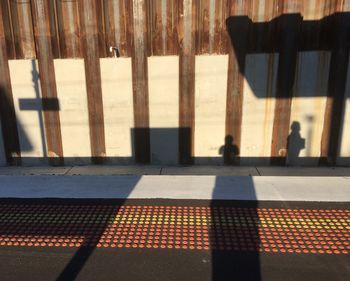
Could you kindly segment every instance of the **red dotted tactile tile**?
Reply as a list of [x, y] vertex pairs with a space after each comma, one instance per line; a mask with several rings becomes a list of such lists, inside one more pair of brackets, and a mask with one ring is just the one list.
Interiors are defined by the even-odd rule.
[[133, 206], [95, 205], [21, 204], [0, 204], [0, 246], [51, 247], [76, 247], [87, 246], [107, 248], [133, 248], [211, 250], [254, 251], [275, 253], [334, 254], [349, 254], [350, 248], [350, 210], [261, 208], [217, 207], [161, 206], [149, 206], [137, 205]]

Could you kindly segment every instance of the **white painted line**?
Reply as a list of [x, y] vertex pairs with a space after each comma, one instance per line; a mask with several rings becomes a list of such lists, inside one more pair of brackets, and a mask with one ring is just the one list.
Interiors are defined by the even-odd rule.
[[0, 198], [111, 198], [150, 199], [154, 198], [173, 199], [212, 199], [235, 200], [310, 201], [341, 202], [350, 202], [350, 178], [340, 177], [240, 177], [205, 176], [0, 176]]

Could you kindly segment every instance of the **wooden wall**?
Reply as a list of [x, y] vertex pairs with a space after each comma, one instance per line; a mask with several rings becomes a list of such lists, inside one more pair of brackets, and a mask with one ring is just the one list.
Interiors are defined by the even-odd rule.
[[[178, 164], [207, 163], [221, 163], [211, 158], [221, 158], [225, 164], [241, 165], [245, 164], [300, 165], [304, 162], [293, 161], [290, 151], [291, 127], [298, 134], [298, 128], [293, 123], [304, 108], [299, 98], [321, 100], [313, 111], [321, 111], [323, 116], [317, 123], [320, 138], [307, 146], [313, 153], [307, 155], [313, 165], [332, 165], [348, 163], [341, 156], [341, 151], [348, 151], [342, 143], [348, 133], [345, 122], [348, 118], [348, 77], [350, 34], [350, 0], [100, 0], [2, 0], [0, 4], [0, 106], [5, 157], [8, 164], [21, 164], [20, 132], [12, 92], [9, 61], [18, 60], [37, 60], [40, 77], [38, 81], [43, 113], [42, 128], [45, 138], [44, 155], [52, 165], [63, 165], [66, 157], [63, 149], [60, 113], [54, 60], [82, 59], [84, 63], [85, 83], [89, 129], [90, 157], [93, 163], [106, 163], [108, 156], [106, 141], [104, 92], [101, 59], [114, 57], [109, 46], [117, 46], [122, 59], [131, 58], [131, 76], [133, 112], [132, 153], [136, 163], [152, 163], [152, 136], [150, 120], [151, 111], [150, 98], [154, 84], [148, 74], [157, 73], [152, 62], [153, 69], [149, 70], [149, 58], [155, 56], [174, 56], [178, 58], [178, 70], [170, 73], [176, 73], [178, 84], [178, 124], [176, 137], [178, 141]], [[206, 139], [206, 131], [223, 127], [222, 137], [223, 147], [216, 157], [200, 151], [200, 139]], [[225, 83], [220, 89], [226, 93], [216, 99], [224, 113], [222, 117], [210, 120], [210, 108], [201, 110], [200, 104], [211, 98], [210, 88], [215, 98], [215, 87], [209, 86], [225, 77]], [[251, 115], [263, 110], [266, 120], [260, 120], [264, 136], [260, 140], [252, 124]], [[311, 80], [306, 81], [309, 60], [318, 66], [315, 87], [310, 87]], [[213, 70], [209, 79], [201, 68], [212, 68], [205, 55], [212, 56]], [[264, 144], [262, 150], [255, 152], [254, 137]], [[214, 68], [216, 56], [221, 67]], [[255, 105], [259, 108], [255, 113], [251, 110]], [[261, 93], [260, 85], [266, 89]]]

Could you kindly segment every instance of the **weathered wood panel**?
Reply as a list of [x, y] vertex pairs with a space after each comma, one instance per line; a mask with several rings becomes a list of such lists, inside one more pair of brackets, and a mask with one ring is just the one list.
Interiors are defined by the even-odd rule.
[[185, 0], [179, 4], [179, 27], [178, 32], [180, 49], [179, 70], [179, 129], [179, 162], [182, 164], [189, 164], [193, 163], [194, 149], [194, 125], [195, 111], [194, 107], [195, 91], [195, 46], [196, 15], [196, 0]]
[[10, 0], [11, 8], [11, 13], [15, 44], [16, 52], [16, 58], [36, 58], [34, 37], [33, 25], [33, 21], [31, 11], [31, 1], [29, 0], [16, 1]]
[[158, 0], [153, 0], [155, 1], [151, 1], [151, 15], [153, 20], [151, 23], [151, 27], [150, 31], [152, 35], [152, 54], [155, 55], [164, 55], [165, 53], [165, 44], [166, 40], [165, 35], [163, 31], [163, 26], [165, 26], [163, 22], [164, 18], [163, 14], [166, 7], [165, 6], [166, 1]]
[[226, 0], [216, 0], [215, 3], [215, 14], [214, 23], [211, 23], [212, 25], [214, 24], [214, 36], [210, 38], [210, 51], [219, 54], [227, 54], [228, 46], [228, 42], [229, 38], [227, 33], [226, 24], [227, 13], [228, 9], [227, 10]]
[[210, 21], [210, 16], [214, 14], [213, 8], [211, 4], [214, 1], [207, 0], [203, 0], [199, 2], [198, 17], [198, 35], [196, 39], [196, 54], [204, 54], [209, 53], [210, 30], [210, 22], [213, 22], [213, 20]]
[[[16, 164], [20, 164], [20, 148], [18, 135], [17, 128], [16, 117], [13, 100], [11, 82], [9, 70], [7, 51], [6, 44], [6, 40], [3, 22], [0, 18], [0, 118], [3, 138], [4, 146], [6, 157], [8, 164], [12, 165]], [[2, 15], [3, 10], [0, 4], [0, 15]]]
[[42, 95], [42, 101], [44, 113], [44, 119], [46, 139], [49, 160], [51, 165], [63, 165], [63, 153], [61, 131], [59, 113], [59, 108], [54, 108], [48, 109], [51, 105], [51, 101], [56, 100], [57, 102], [57, 92], [53, 59], [53, 55], [51, 43], [49, 20], [49, 8], [47, 2], [44, 0], [37, 0], [32, 2], [32, 10], [34, 22], [34, 27], [36, 47], [39, 67], [41, 91]]
[[93, 0], [91, 1], [79, 0], [79, 5], [82, 47], [85, 65], [86, 84], [89, 116], [90, 136], [92, 162], [98, 164], [103, 163], [106, 153], [105, 143], [104, 120], [102, 94], [101, 85], [101, 81], [99, 41], [97, 13], [97, 6], [100, 1]]
[[[49, 65], [53, 58], [76, 58], [84, 56], [89, 108], [91, 147], [94, 159], [103, 159], [105, 151], [103, 103], [101, 89], [100, 58], [113, 55], [109, 50], [110, 46], [118, 47], [121, 56], [132, 57], [132, 81], [124, 82], [133, 85], [134, 118], [135, 147], [138, 161], [148, 163], [150, 152], [149, 136], [148, 73], [147, 57], [177, 55], [179, 59], [179, 111], [179, 158], [181, 163], [188, 164], [193, 162], [194, 152], [195, 105], [203, 96], [195, 97], [196, 78], [203, 82], [207, 80], [195, 75], [195, 55], [229, 54], [227, 84], [225, 124], [216, 124], [217, 128], [225, 125], [225, 136], [231, 136], [238, 151], [244, 153], [233, 161], [227, 154], [225, 164], [240, 164], [240, 157], [245, 158], [243, 163], [253, 163], [254, 158], [264, 158], [264, 163], [272, 158], [272, 164], [284, 165], [286, 161], [288, 138], [292, 122], [296, 119], [300, 121], [308, 109], [322, 115], [325, 108], [324, 121], [317, 121], [323, 129], [322, 137], [317, 145], [313, 139], [312, 162], [318, 162], [316, 151], [320, 150], [320, 164], [334, 165], [341, 146], [339, 136], [343, 124], [345, 80], [348, 67], [349, 36], [348, 23], [349, 0], [268, 0], [264, 1], [252, 0], [247, 1], [239, 0], [154, 0], [105, 0], [101, 1], [59, 0], [45, 1], [48, 11], [45, 17], [45, 34], [33, 33], [33, 27], [38, 25], [31, 11], [37, 3], [29, 0], [5, 0], [1, 3], [7, 59], [39, 58], [40, 69], [43, 61]], [[313, 77], [307, 70], [308, 64], [305, 52], [314, 52], [313, 62], [318, 71], [326, 71], [322, 63], [314, 63], [330, 52], [332, 57], [326, 86], [327, 94], [316, 87], [305, 94], [301, 88], [307, 88], [308, 79], [295, 81], [305, 71]], [[246, 129], [242, 121], [255, 105], [258, 109], [262, 122]], [[270, 135], [262, 140], [262, 149], [249, 150], [255, 143], [244, 140], [253, 134], [253, 127], [259, 128], [260, 135]], [[255, 68], [254, 75], [268, 81], [257, 83], [265, 89], [254, 88], [255, 80], [245, 70], [247, 61]], [[44, 59], [40, 53], [51, 48], [51, 55]], [[315, 100], [328, 99], [325, 106]], [[274, 111], [274, 119], [271, 123], [270, 111]], [[253, 116], [248, 116], [246, 122], [253, 122]], [[278, 64], [277, 80], [275, 73], [275, 64]], [[291, 120], [291, 107], [296, 111]], [[303, 102], [304, 96], [314, 99]], [[129, 152], [124, 156], [130, 160]], [[274, 87], [278, 91], [274, 97]], [[236, 39], [231, 41], [230, 34]], [[41, 81], [46, 85], [49, 81]], [[44, 101], [43, 109], [47, 108]]]
[[49, 21], [50, 30], [51, 42], [53, 57], [56, 58], [60, 58], [61, 56], [60, 44], [59, 31], [58, 14], [57, 5], [59, 1], [60, 0], [51, 0], [53, 1], [48, 1]]
[[99, 49], [99, 53], [101, 58], [105, 57], [107, 56], [107, 52], [109, 52], [106, 40], [105, 36], [106, 32], [105, 25], [105, 16], [104, 1], [97, 1], [96, 4], [97, 22], [98, 37]]
[[57, 12], [58, 26], [60, 49], [60, 53], [62, 58], [77, 58], [82, 57], [80, 37], [80, 33], [79, 12], [78, 0], [65, 1], [57, 0]]
[[175, 0], [167, 0], [166, 9], [167, 7], [166, 21], [166, 25], [165, 32], [167, 37], [166, 40], [167, 55], [176, 55], [178, 54], [179, 46], [177, 30], [178, 20], [178, 11], [179, 1]]
[[13, 59], [16, 58], [13, 29], [12, 24], [12, 19], [10, 7], [10, 2], [11, 1], [7, 0], [5, 1], [1, 1], [0, 3], [2, 11], [0, 14], [1, 18], [2, 16], [3, 26], [3, 30], [5, 38], [7, 50], [7, 55], [9, 59]]
[[148, 43], [147, 38], [147, 3], [143, 0], [129, 1], [129, 8], [132, 12], [129, 18], [129, 34], [131, 42], [132, 64], [133, 101], [134, 105], [134, 156], [137, 163], [150, 163], [150, 142], [149, 119], [148, 75], [147, 50]]
[[[243, 87], [246, 50], [248, 45], [249, 20], [247, 16], [249, 9], [248, 1], [229, 1], [227, 8], [229, 12], [228, 15], [229, 17], [226, 22], [226, 27], [230, 37], [228, 49], [229, 58], [227, 87], [226, 108], [225, 135], [234, 141], [233, 142], [225, 145], [224, 154], [224, 163], [230, 165], [239, 164], [239, 154], [241, 143], [242, 108], [243, 100]], [[233, 158], [228, 145], [232, 145], [237, 148], [236, 157]]]
[[128, 0], [107, 0], [104, 2], [105, 20], [105, 36], [107, 51], [107, 56], [113, 57], [114, 53], [109, 51], [109, 47], [118, 47], [119, 55], [124, 57], [128, 57], [131, 55], [130, 48], [130, 43], [128, 31], [128, 14], [129, 10], [127, 9], [128, 5]]

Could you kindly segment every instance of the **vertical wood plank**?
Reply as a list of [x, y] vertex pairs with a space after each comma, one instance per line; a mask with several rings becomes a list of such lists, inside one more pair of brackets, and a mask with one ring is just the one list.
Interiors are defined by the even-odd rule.
[[298, 48], [300, 48], [302, 16], [295, 13], [301, 12], [301, 1], [293, 1], [293, 3], [279, 1], [282, 8], [281, 12], [282, 14], [277, 24], [277, 32], [278, 36], [277, 43], [277, 47], [279, 55], [279, 59], [277, 75], [276, 98], [271, 149], [271, 165], [286, 165], [287, 147], [287, 140], [289, 132], [291, 108], [291, 103], [293, 95], [293, 89], [295, 81]]
[[33, 28], [33, 21], [31, 13], [31, 4], [30, 0], [23, 0], [21, 1], [11, 1], [11, 13], [14, 32], [15, 45], [16, 51], [16, 57], [20, 59], [27, 58], [36, 58], [35, 47], [34, 35]]
[[80, 37], [79, 11], [78, 8], [78, 0], [67, 1], [63, 1], [57, 0], [57, 7], [58, 29], [60, 42], [60, 52], [62, 58], [77, 58], [82, 57]]
[[49, 17], [49, 23], [50, 29], [51, 41], [53, 56], [55, 58], [59, 58], [61, 57], [60, 50], [60, 43], [58, 23], [57, 4], [57, 2], [61, 2], [58, 0], [51, 0], [53, 1], [48, 1]]
[[[107, 47], [111, 46], [116, 47], [120, 50], [120, 26], [119, 28], [120, 22], [119, 0], [108, 0], [103, 2], [105, 3], [104, 7], [106, 13], [105, 14], [105, 21], [106, 43]], [[107, 56], [112, 57], [113, 57], [113, 53], [111, 52], [107, 52]]]
[[121, 56], [131, 56], [131, 49], [132, 33], [129, 32], [130, 26], [129, 27], [130, 21], [128, 14], [130, 13], [130, 3], [127, 3], [131, 0], [119, 0], [120, 21], [119, 23], [120, 35], [120, 47], [119, 45]]
[[328, 82], [328, 89], [325, 113], [324, 118], [324, 124], [321, 141], [320, 165], [335, 165], [337, 157], [339, 153], [339, 144], [341, 128], [341, 124], [343, 120], [345, 97], [346, 82], [349, 59], [350, 22], [350, 12], [345, 13], [340, 13], [332, 15], [330, 24], [326, 28], [324, 38], [328, 38], [331, 49], [331, 58]]
[[[104, 5], [105, 9], [105, 19], [106, 41], [107, 49], [112, 46], [117, 47], [119, 51], [120, 56], [125, 57], [131, 56], [131, 43], [129, 37], [129, 19], [130, 13], [128, 0], [107, 0]], [[108, 56], [113, 56], [113, 54], [109, 52]], [[108, 54], [109, 50], [107, 50]]]
[[196, 48], [196, 54], [208, 54], [209, 52], [209, 35], [210, 31], [209, 28], [210, 24], [209, 20], [210, 10], [210, 0], [203, 0], [198, 2], [199, 5], [198, 10], [198, 28], [197, 32], [198, 32]]
[[88, 106], [89, 118], [90, 136], [92, 163], [99, 164], [103, 163], [106, 154], [105, 141], [104, 119], [101, 83], [101, 75], [99, 55], [99, 45], [97, 11], [96, 0], [87, 1], [85, 0], [79, 0], [80, 23], [81, 29], [82, 49], [84, 58]]
[[[225, 144], [224, 155], [224, 163], [227, 165], [239, 165], [240, 160], [239, 156], [241, 144], [242, 108], [243, 104], [243, 90], [245, 66], [245, 61], [248, 39], [249, 24], [250, 22], [247, 16], [249, 9], [249, 1], [238, 1], [234, 0], [228, 2], [229, 19], [226, 21], [226, 25], [230, 38], [228, 49], [229, 58], [227, 87], [225, 131], [226, 139], [233, 139], [232, 143]], [[230, 152], [231, 150], [227, 145], [233, 145], [238, 153], [237, 157], [233, 158]]]
[[151, 2], [153, 1], [149, 1], [145, 0], [145, 20], [146, 30], [146, 34], [147, 40], [146, 38], [147, 48], [147, 56], [152, 56], [152, 43], [153, 45], [152, 37], [152, 33], [150, 32], [152, 19], [153, 14], [152, 16]]
[[9, 59], [13, 59], [16, 57], [14, 41], [14, 36], [13, 32], [12, 19], [10, 8], [10, 4], [9, 0], [5, 0], [7, 1], [1, 1], [0, 3], [2, 11], [2, 14], [0, 14], [3, 20], [3, 27], [7, 50], [7, 55]]
[[178, 9], [179, 1], [177, 0], [167, 0], [166, 7], [166, 28], [165, 26], [166, 35], [165, 39], [166, 43], [166, 55], [178, 55], [179, 46], [178, 45], [177, 22], [178, 24]]
[[214, 35], [213, 48], [213, 52], [219, 54], [227, 54], [227, 42], [228, 36], [225, 23], [227, 16], [227, 5], [225, 0], [216, 0], [215, 3], [215, 7], [214, 28]]
[[151, 7], [152, 11], [151, 16], [152, 16], [151, 20], [150, 31], [152, 34], [152, 54], [155, 55], [163, 55], [165, 54], [165, 50], [163, 46], [163, 40], [165, 39], [163, 36], [163, 24], [162, 9], [162, 4], [163, 0], [153, 0], [155, 1], [151, 1]]
[[131, 42], [132, 66], [133, 94], [134, 122], [134, 156], [137, 163], [150, 163], [150, 141], [149, 118], [149, 104], [148, 81], [147, 44], [147, 8], [148, 6], [145, 0], [131, 0], [129, 3], [131, 13], [129, 19], [129, 34]]
[[[20, 156], [20, 147], [18, 134], [16, 122], [16, 117], [13, 100], [11, 82], [9, 70], [8, 60], [5, 35], [3, 21], [0, 17], [0, 118], [7, 162], [8, 164], [13, 165], [20, 165], [21, 161]], [[0, 4], [0, 16], [3, 12], [2, 7]]]
[[179, 3], [179, 23], [178, 32], [180, 49], [179, 68], [180, 75], [179, 80], [179, 129], [180, 127], [179, 136], [179, 160], [180, 164], [192, 164], [194, 155], [194, 126], [195, 110], [194, 106], [195, 92], [195, 45], [196, 15], [197, 17], [196, 8], [197, 0], [184, 0]]
[[98, 36], [99, 50], [100, 58], [102, 58], [107, 56], [108, 48], [106, 43], [105, 17], [104, 1], [100, 1], [97, 1], [96, 5], [97, 21]]
[[53, 54], [51, 45], [51, 41], [49, 21], [49, 8], [45, 0], [37, 0], [32, 2], [32, 8], [36, 46], [40, 77], [41, 91], [43, 99], [44, 117], [45, 130], [48, 154], [50, 164], [55, 165], [63, 165], [63, 153], [60, 121], [58, 109], [50, 110], [45, 110], [48, 104], [46, 104], [48, 99], [57, 100], [57, 92], [53, 59]]

